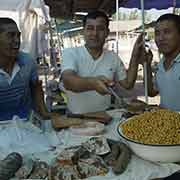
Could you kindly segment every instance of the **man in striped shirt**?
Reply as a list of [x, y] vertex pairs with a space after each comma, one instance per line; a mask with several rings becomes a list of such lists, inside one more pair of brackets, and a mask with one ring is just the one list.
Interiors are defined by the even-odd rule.
[[46, 117], [50, 115], [46, 110], [45, 105], [44, 107], [43, 93], [40, 81], [39, 82], [35, 63], [28, 54], [19, 51], [20, 43], [20, 33], [15, 22], [11, 19], [7, 18], [0, 18], [0, 120], [7, 120], [12, 119], [13, 115], [17, 115], [21, 118], [26, 118], [29, 111], [33, 109], [39, 112], [42, 116]]
[[0, 18], [0, 121], [5, 120], [11, 120], [15, 114], [22, 118], [26, 118], [28, 114], [32, 109], [36, 111], [46, 119], [51, 119], [53, 127], [57, 128], [61, 128], [68, 127], [72, 125], [77, 125], [82, 123], [82, 120], [77, 121], [77, 119], [73, 120], [69, 123], [67, 120], [61, 119], [59, 114], [55, 113], [48, 113], [44, 101], [44, 95], [41, 83], [38, 79], [38, 77], [35, 63], [27, 53], [21, 52], [19, 51], [20, 43], [20, 33], [15, 22], [11, 19], [7, 18]]

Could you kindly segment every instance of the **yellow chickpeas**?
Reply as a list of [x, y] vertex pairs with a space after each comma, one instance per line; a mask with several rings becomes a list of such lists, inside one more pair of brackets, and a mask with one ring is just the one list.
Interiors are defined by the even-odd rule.
[[162, 109], [152, 112], [146, 112], [140, 115], [133, 116], [130, 120], [122, 124], [121, 126], [123, 134], [130, 139], [146, 144], [180, 144], [180, 114], [169, 110]]

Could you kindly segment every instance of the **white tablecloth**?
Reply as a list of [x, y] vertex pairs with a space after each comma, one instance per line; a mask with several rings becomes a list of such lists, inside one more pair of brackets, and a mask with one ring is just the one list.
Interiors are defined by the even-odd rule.
[[[88, 180], [110, 180], [108, 179], [115, 180], [148, 180], [167, 176], [179, 170], [180, 170], [180, 165], [172, 163], [163, 163], [163, 164], [146, 161], [140, 158], [135, 155], [133, 155], [131, 160], [125, 172], [118, 176], [114, 175], [110, 169], [109, 173], [105, 176], [101, 176], [88, 178]], [[46, 162], [51, 163], [52, 161], [57, 155], [60, 152], [66, 147], [69, 147], [75, 145], [79, 145], [84, 142], [90, 138], [89, 136], [81, 136], [72, 134], [70, 130], [67, 129], [56, 132], [50, 128], [50, 122], [46, 121], [46, 130], [45, 137], [49, 136], [48, 137], [49, 144], [56, 146], [56, 150], [48, 149], [44, 143], [44, 152], [42, 148], [35, 148], [33, 153], [31, 148], [25, 147], [21, 153], [25, 156], [28, 156], [46, 161]], [[103, 136], [116, 140], [120, 140], [117, 130], [117, 126], [121, 120], [122, 112], [121, 110], [113, 110], [107, 112], [113, 116], [113, 120], [110, 124], [106, 126], [106, 130]], [[0, 160], [8, 153], [4, 150], [6, 149], [1, 148], [3, 144], [2, 140], [0, 143]], [[0, 130], [0, 138], [4, 134]], [[11, 136], [11, 140], [14, 141], [13, 138], [16, 138]], [[30, 145], [35, 147], [37, 145], [35, 144]], [[36, 143], [38, 144], [38, 139], [36, 139]], [[16, 149], [12, 149], [12, 151], [16, 151]], [[40, 137], [39, 141], [42, 139]], [[38, 146], [42, 143], [40, 142]], [[22, 144], [21, 147], [22, 149]]]
[[[112, 171], [110, 170], [108, 174], [106, 176], [100, 177], [102, 176], [88, 178], [88, 180], [139, 180], [148, 180], [156, 178], [165, 177], [179, 170], [180, 170], [180, 165], [179, 165], [172, 163], [154, 163], [144, 160], [140, 158], [135, 155], [133, 155], [129, 165], [124, 173], [118, 176], [114, 175]], [[116, 140], [120, 140], [120, 136], [119, 136], [117, 131], [117, 127], [121, 119], [122, 114], [122, 110], [116, 110], [108, 111], [108, 112], [112, 117], [113, 115], [113, 120], [110, 124], [106, 126], [106, 131], [104, 135], [102, 136]], [[80, 136], [72, 134], [69, 130], [63, 130], [58, 133], [59, 138], [63, 140], [63, 146], [66, 147], [75, 145], [83, 143], [91, 137], [84, 136]]]

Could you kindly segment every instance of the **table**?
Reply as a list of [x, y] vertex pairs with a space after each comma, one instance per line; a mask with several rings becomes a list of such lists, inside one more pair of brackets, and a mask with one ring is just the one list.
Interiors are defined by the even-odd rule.
[[[180, 169], [180, 165], [179, 165], [172, 163], [166, 163], [162, 164], [158, 163], [154, 163], [147, 161], [144, 160], [140, 158], [135, 155], [133, 155], [129, 165], [128, 166], [127, 170], [122, 174], [116, 177], [110, 169], [109, 173], [105, 176], [101, 177], [102, 176], [88, 178], [88, 180], [110, 180], [108, 179], [115, 180], [148, 180], [156, 178], [165, 177], [179, 170]], [[117, 131], [117, 127], [119, 123], [122, 119], [123, 110], [121, 109], [114, 109], [116, 110], [107, 111], [107, 113], [111, 115], [113, 117], [113, 121], [108, 125], [106, 126], [106, 130], [105, 134], [102, 135], [106, 137], [107, 138], [108, 138], [116, 140], [120, 140], [120, 136], [119, 136]], [[86, 136], [82, 136], [74, 135], [69, 131], [71, 130], [63, 130], [59, 132], [57, 132], [59, 138], [63, 140], [62, 144], [60, 148], [68, 147], [71, 146], [75, 145], [79, 145], [89, 139], [90, 137]]]
[[[163, 177], [165, 177], [179, 170], [180, 170], [180, 165], [179, 165], [172, 163], [166, 163], [162, 164], [158, 163], [154, 163], [147, 161], [144, 160], [140, 158], [135, 155], [133, 155], [131, 160], [125, 172], [122, 174], [118, 176], [114, 175], [112, 171], [110, 170], [108, 174], [105, 176], [91, 177], [87, 179], [90, 180], [110, 180], [108, 179], [115, 180], [148, 180]], [[28, 156], [34, 158], [40, 159], [47, 162], [47, 163], [51, 163], [53, 160], [58, 154], [60, 152], [65, 148], [68, 147], [75, 145], [79, 145], [83, 142], [84, 142], [90, 138], [89, 136], [84, 136], [74, 135], [69, 129], [65, 129], [60, 131], [55, 131], [52, 129], [50, 121], [46, 121], [46, 133], [49, 134], [50, 139], [51, 139], [56, 147], [56, 150], [53, 151], [49, 149], [50, 150], [45, 150], [40, 152], [30, 153], [25, 153], [25, 156]], [[104, 137], [109, 138], [116, 140], [120, 140], [120, 136], [119, 136], [117, 131], [117, 127], [119, 123], [122, 119], [123, 110], [121, 109], [114, 109], [116, 110], [107, 111], [113, 118], [112, 122], [108, 125], [107, 124], [105, 132], [103, 135]], [[1, 150], [1, 145], [0, 147], [0, 158], [2, 157], [3, 153]], [[1, 137], [1, 132], [0, 135]]]

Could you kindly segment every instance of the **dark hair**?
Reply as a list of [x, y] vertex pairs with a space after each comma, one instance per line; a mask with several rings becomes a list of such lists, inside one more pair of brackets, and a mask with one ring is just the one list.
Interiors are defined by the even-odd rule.
[[87, 19], [95, 19], [99, 17], [103, 17], [106, 21], [107, 29], [109, 25], [109, 19], [106, 13], [102, 11], [98, 10], [90, 12], [84, 17], [83, 22], [83, 27], [85, 27]]
[[0, 32], [4, 32], [5, 30], [6, 25], [10, 24], [14, 24], [17, 28], [17, 25], [15, 21], [13, 19], [9, 18], [0, 18]]
[[165, 14], [161, 16], [157, 19], [156, 24], [159, 22], [167, 20], [170, 21], [174, 22], [174, 23], [176, 26], [178, 31], [180, 32], [180, 16], [175, 14], [168, 13], [166, 14]]

